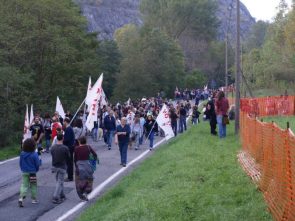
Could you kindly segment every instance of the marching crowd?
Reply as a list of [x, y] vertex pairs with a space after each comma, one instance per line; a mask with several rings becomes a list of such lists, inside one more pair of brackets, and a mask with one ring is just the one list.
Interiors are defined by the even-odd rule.
[[[74, 117], [68, 112], [63, 120], [57, 111], [52, 117], [47, 112], [42, 119], [39, 114], [34, 115], [34, 120], [30, 128], [32, 137], [24, 140], [20, 157], [20, 166], [22, 173], [22, 182], [20, 190], [19, 206], [23, 207], [25, 198], [29, 189], [31, 192], [32, 203], [38, 203], [37, 198], [37, 173], [42, 163], [41, 158], [41, 153], [51, 153], [52, 159], [52, 173], [55, 174], [56, 186], [53, 196], [52, 202], [56, 204], [62, 203], [66, 198], [63, 189], [64, 182], [68, 182], [75, 181], [76, 190], [78, 195], [81, 200], [88, 200], [87, 195], [92, 191], [93, 181], [93, 174], [99, 161], [97, 154], [87, 142], [87, 137], [91, 135], [93, 142], [104, 141], [106, 148], [111, 151], [114, 143], [119, 146], [121, 165], [126, 168], [127, 160], [127, 151], [134, 146], [134, 150], [140, 149], [145, 139], [149, 141], [149, 148], [151, 152], [154, 147], [154, 136], [166, 136], [157, 124], [156, 119], [163, 105], [166, 104], [169, 108], [169, 115], [173, 132], [176, 137], [178, 133], [182, 133], [187, 130], [186, 119], [190, 114], [192, 118], [192, 124], [197, 124], [201, 113], [198, 108], [200, 100], [209, 100], [203, 107], [204, 120], [210, 121], [211, 134], [217, 135], [216, 128], [216, 124], [218, 124], [219, 134], [220, 139], [226, 136], [227, 117], [229, 106], [228, 101], [225, 97], [223, 91], [199, 90], [188, 90], [180, 91], [176, 88], [175, 93], [175, 101], [163, 99], [160, 92], [157, 97], [148, 99], [144, 98], [123, 104], [110, 105], [99, 108], [93, 130], [88, 132], [85, 126], [87, 114], [84, 110]], [[45, 145], [44, 151], [41, 145]], [[44, 138], [45, 142], [41, 142]]]

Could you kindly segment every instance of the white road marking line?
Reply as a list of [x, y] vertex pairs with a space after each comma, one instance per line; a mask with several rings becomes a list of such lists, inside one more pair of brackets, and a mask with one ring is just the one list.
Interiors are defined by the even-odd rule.
[[[102, 183], [93, 190], [89, 196], [88, 196], [90, 200], [93, 199], [98, 196], [101, 191], [110, 183], [121, 174], [126, 170], [132, 165], [141, 159], [151, 151], [149, 150], [147, 150], [144, 152], [136, 158], [129, 163], [128, 162], [127, 166], [122, 168], [112, 175]], [[72, 215], [84, 206], [86, 205], [86, 202], [81, 202], [78, 204], [66, 213], [64, 214], [55, 221], [62, 221]], [[155, 148], [161, 144], [166, 140], [164, 138], [154, 145], [154, 149]]]
[[11, 161], [13, 161], [19, 159], [19, 157], [14, 157], [16, 158], [12, 158], [8, 160], [2, 161], [1, 160], [0, 165], [2, 165]]

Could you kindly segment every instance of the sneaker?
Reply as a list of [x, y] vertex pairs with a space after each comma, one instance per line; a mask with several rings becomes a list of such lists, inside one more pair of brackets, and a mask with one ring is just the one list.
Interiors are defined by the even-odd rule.
[[63, 181], [65, 182], [72, 182], [73, 180], [74, 179], [70, 179], [68, 178]]
[[19, 207], [24, 207], [23, 204], [23, 198], [20, 198], [18, 201], [18, 203]]
[[154, 150], [152, 149], [154, 148], [150, 148], [150, 151]]
[[54, 199], [53, 198], [52, 203], [57, 204], [63, 203], [62, 202], [62, 201], [58, 199]]
[[126, 164], [122, 164], [123, 167], [126, 167]]
[[62, 202], [66, 200], [67, 199], [66, 196], [62, 196], [61, 199]]
[[108, 147], [108, 150], [111, 150], [111, 147]]
[[85, 201], [89, 201], [89, 200], [86, 195], [83, 195], [79, 198], [81, 198], [81, 200]]
[[39, 203], [38, 200], [34, 199], [32, 199], [32, 204], [38, 204]]

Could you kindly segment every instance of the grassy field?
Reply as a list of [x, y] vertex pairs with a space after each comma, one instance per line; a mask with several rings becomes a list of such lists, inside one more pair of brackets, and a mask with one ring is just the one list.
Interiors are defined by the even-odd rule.
[[156, 150], [155, 154], [148, 159], [134, 171], [126, 177], [115, 187], [107, 193], [83, 214], [78, 219], [79, 221], [102, 220], [112, 221], [113, 220], [147, 221], [162, 220], [189, 221], [193, 220], [204, 221], [257, 221], [272, 220], [271, 216], [268, 212], [261, 192], [259, 192], [242, 170], [237, 161], [236, 155], [241, 144], [233, 134], [233, 123], [229, 126], [228, 137], [222, 140], [209, 134], [209, 126], [207, 122], [201, 124], [192, 128], [186, 133], [180, 136], [176, 139]]
[[0, 161], [8, 159], [19, 155], [20, 153], [20, 146], [19, 144], [17, 145], [13, 145], [3, 148], [0, 149]]
[[286, 129], [287, 127], [287, 122], [291, 123], [290, 124], [290, 127], [294, 133], [295, 131], [295, 116], [278, 116], [274, 117], [267, 117], [263, 118], [262, 117], [263, 121], [268, 122], [272, 122], [272, 121], [274, 122], [283, 129]]

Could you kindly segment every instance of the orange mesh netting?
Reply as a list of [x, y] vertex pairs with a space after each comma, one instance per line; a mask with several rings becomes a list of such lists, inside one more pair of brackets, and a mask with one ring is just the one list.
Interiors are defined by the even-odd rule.
[[241, 104], [241, 112], [240, 117], [242, 150], [238, 156], [239, 161], [246, 172], [255, 182], [264, 194], [268, 206], [275, 220], [286, 220], [295, 221], [295, 137], [291, 129], [283, 130], [274, 123], [265, 123], [258, 120], [255, 116], [284, 115], [294, 115], [294, 97], [287, 97], [260, 98], [256, 99], [242, 99]]
[[267, 116], [288, 115], [294, 115], [295, 113], [295, 96], [279, 96], [275, 97], [267, 97], [257, 98], [245, 99], [241, 99], [240, 105], [242, 111], [248, 113], [252, 116], [262, 116], [260, 117]]

